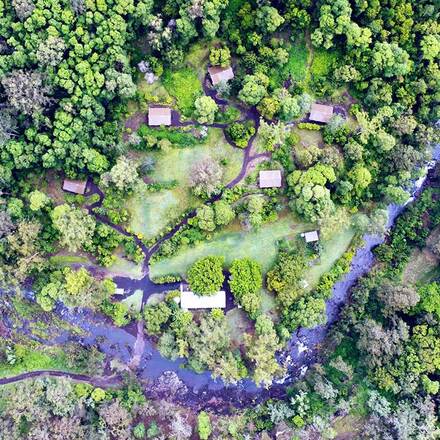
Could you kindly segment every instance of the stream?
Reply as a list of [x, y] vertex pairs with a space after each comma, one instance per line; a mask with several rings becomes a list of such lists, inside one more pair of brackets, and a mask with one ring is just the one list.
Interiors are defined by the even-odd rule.
[[[162, 357], [149, 338], [143, 334], [143, 325], [130, 325], [124, 328], [118, 328], [106, 317], [86, 309], [71, 309], [58, 302], [55, 311], [56, 315], [65, 321], [83, 330], [85, 336], [75, 335], [68, 331], [63, 331], [48, 341], [40, 341], [52, 345], [75, 341], [84, 346], [97, 346], [101, 352], [105, 354], [108, 360], [119, 360], [121, 364], [130, 365], [139, 379], [143, 380], [147, 395], [154, 397], [164, 397], [185, 405], [200, 408], [209, 408], [221, 412], [227, 411], [230, 406], [241, 407], [273, 397], [282, 397], [285, 393], [286, 384], [291, 383], [304, 374], [308, 367], [316, 361], [319, 351], [319, 346], [327, 335], [329, 327], [338, 319], [340, 310], [349, 297], [350, 290], [358, 280], [370, 270], [374, 262], [373, 248], [385, 240], [384, 236], [364, 235], [364, 246], [358, 248], [352, 260], [349, 272], [338, 282], [334, 285], [331, 298], [326, 303], [327, 324], [310, 329], [301, 328], [293, 334], [284, 352], [280, 353], [279, 360], [287, 367], [287, 375], [267, 389], [259, 388], [250, 380], [244, 380], [234, 385], [225, 384], [221, 379], [213, 379], [209, 371], [199, 374], [185, 368], [184, 359], [170, 360]], [[143, 291], [142, 306], [152, 294], [176, 289], [180, 283], [156, 284], [149, 279], [149, 260], [162, 242], [177, 232], [188, 219], [187, 217], [149, 249], [133, 235], [145, 254], [144, 276], [141, 280], [115, 276], [114, 280], [118, 287], [125, 289], [125, 298], [139, 289]], [[407, 204], [416, 199], [426, 179], [426, 175], [415, 182], [411, 198], [402, 206], [388, 205], [389, 218], [388, 227], [392, 227], [396, 219]], [[93, 209], [101, 205], [104, 195], [96, 185], [91, 184], [92, 192], [99, 195], [99, 201], [87, 208], [97, 218], [125, 235], [131, 235], [119, 226], [111, 224], [106, 218], [93, 213]], [[250, 156], [254, 134], [244, 152], [243, 165], [239, 175], [225, 187], [230, 188], [244, 178], [248, 163], [258, 156]], [[440, 149], [438, 145], [433, 154], [433, 161], [428, 164], [426, 171], [432, 168], [440, 157]], [[257, 129], [259, 124], [258, 113], [249, 114]], [[32, 292], [27, 292], [28, 299], [34, 299]]]

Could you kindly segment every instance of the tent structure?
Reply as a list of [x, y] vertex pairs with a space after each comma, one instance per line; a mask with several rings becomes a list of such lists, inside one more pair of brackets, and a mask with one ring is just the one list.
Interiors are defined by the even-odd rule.
[[259, 187], [262, 188], [276, 188], [281, 187], [281, 171], [279, 170], [264, 170], [259, 172]]

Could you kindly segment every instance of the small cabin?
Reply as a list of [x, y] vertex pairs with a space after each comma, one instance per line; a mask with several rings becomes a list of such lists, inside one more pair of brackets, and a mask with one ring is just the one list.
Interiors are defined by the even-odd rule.
[[148, 126], [160, 126], [162, 125], [167, 126], [171, 125], [171, 108], [167, 107], [149, 107], [148, 114]]
[[311, 105], [311, 110], [309, 118], [310, 121], [315, 122], [328, 123], [332, 117], [334, 111], [333, 106], [325, 105], [315, 103]]
[[72, 193], [83, 195], [85, 194], [87, 187], [87, 181], [85, 181], [65, 179], [63, 183], [63, 190]]
[[279, 170], [264, 170], [259, 172], [259, 187], [262, 188], [277, 188], [281, 187], [281, 171]]
[[224, 67], [218, 66], [211, 66], [213, 67], [208, 67], [208, 72], [210, 76], [211, 80], [211, 81], [214, 86], [221, 82], [226, 82], [234, 78], [234, 74], [231, 66]]
[[303, 233], [301, 235], [305, 240], [306, 243], [314, 243], [319, 241], [319, 236], [318, 231], [314, 230], [315, 231], [311, 231]]
[[182, 291], [180, 297], [180, 304], [181, 308], [186, 310], [193, 309], [210, 309], [217, 308], [222, 309], [226, 308], [226, 291], [221, 291], [217, 292], [211, 295], [198, 295], [193, 292], [189, 291]]

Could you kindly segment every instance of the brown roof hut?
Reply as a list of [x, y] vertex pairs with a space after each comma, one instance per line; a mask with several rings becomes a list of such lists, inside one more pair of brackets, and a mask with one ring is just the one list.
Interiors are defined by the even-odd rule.
[[329, 122], [333, 115], [333, 106], [324, 105], [320, 104], [314, 103], [311, 108], [310, 117], [309, 116], [310, 121], [325, 123]]
[[164, 125], [168, 126], [171, 125], [171, 109], [168, 107], [149, 107], [148, 116], [148, 126], [157, 126]]
[[212, 83], [214, 86], [223, 81], [226, 82], [234, 78], [234, 74], [232, 69], [231, 66], [226, 67], [216, 66], [211, 66], [213, 67], [208, 67], [208, 71], [211, 78]]
[[259, 187], [262, 188], [275, 188], [281, 187], [281, 171], [279, 170], [264, 170], [259, 172]]
[[69, 192], [77, 194], [84, 195], [86, 191], [87, 185], [87, 181], [65, 179], [63, 183], [63, 190]]

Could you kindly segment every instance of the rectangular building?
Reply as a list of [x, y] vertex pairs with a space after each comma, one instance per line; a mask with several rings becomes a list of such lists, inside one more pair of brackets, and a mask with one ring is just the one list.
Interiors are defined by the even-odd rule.
[[229, 66], [225, 67], [217, 66], [211, 66], [213, 67], [208, 67], [208, 71], [211, 79], [211, 81], [214, 86], [221, 82], [226, 82], [234, 78], [234, 74], [232, 68]]
[[171, 125], [171, 108], [167, 107], [149, 107], [148, 114], [148, 126], [160, 126], [162, 125], [167, 126]]
[[84, 195], [86, 191], [87, 185], [87, 181], [65, 179], [63, 183], [63, 190], [69, 192], [77, 194]]
[[259, 187], [262, 188], [276, 188], [281, 187], [281, 171], [279, 170], [264, 170], [259, 172]]
[[315, 103], [312, 105], [309, 120], [315, 122], [328, 123], [332, 117], [333, 115], [333, 106], [324, 105]]
[[180, 298], [180, 304], [182, 309], [208, 309], [217, 308], [222, 309], [226, 308], [226, 295], [225, 291], [220, 291], [212, 295], [208, 295], [200, 296], [190, 291], [182, 291]]

